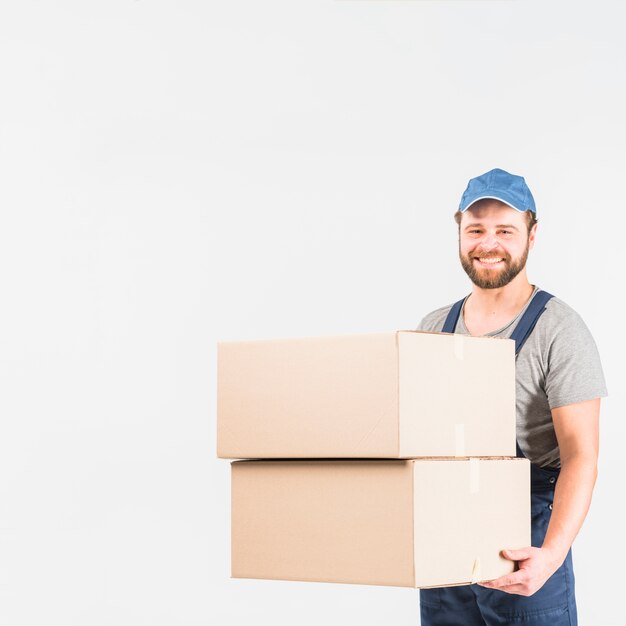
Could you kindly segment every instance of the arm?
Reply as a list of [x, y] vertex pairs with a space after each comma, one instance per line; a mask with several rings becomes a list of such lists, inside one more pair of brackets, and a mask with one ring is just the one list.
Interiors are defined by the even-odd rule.
[[600, 398], [558, 408], [552, 411], [553, 419], [561, 456], [561, 471], [556, 485], [552, 515], [542, 548], [552, 553], [552, 558], [558, 568], [564, 560], [570, 547], [579, 531], [589, 508], [597, 474], [597, 465], [599, 441], [599, 420]]
[[561, 471], [556, 486], [552, 514], [542, 548], [529, 547], [519, 550], [504, 550], [504, 557], [519, 561], [520, 570], [483, 584], [483, 586], [521, 595], [530, 595], [537, 591], [562, 564], [587, 514], [597, 474], [600, 398], [552, 409], [552, 415], [561, 457]]

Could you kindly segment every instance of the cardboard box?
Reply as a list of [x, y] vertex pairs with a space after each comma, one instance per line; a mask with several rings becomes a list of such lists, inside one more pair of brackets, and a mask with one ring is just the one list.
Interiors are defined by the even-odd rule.
[[513, 571], [514, 564], [500, 556], [501, 549], [530, 546], [530, 465], [527, 459], [470, 460], [429, 460], [315, 461], [240, 461], [232, 463], [232, 576], [236, 578], [254, 578], [420, 587], [456, 585], [492, 579]]
[[515, 456], [515, 356], [513, 340], [410, 331], [333, 337], [219, 343], [218, 348], [217, 446], [219, 458], [405, 458], [440, 456]]

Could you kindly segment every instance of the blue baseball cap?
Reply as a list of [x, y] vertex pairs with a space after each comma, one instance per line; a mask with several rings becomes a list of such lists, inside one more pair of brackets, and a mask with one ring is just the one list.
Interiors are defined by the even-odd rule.
[[523, 177], [511, 174], [501, 169], [496, 168], [470, 180], [460, 202], [459, 211], [464, 212], [473, 204], [479, 200], [489, 198], [499, 200], [520, 212], [530, 211], [536, 214], [536, 208], [534, 199]]

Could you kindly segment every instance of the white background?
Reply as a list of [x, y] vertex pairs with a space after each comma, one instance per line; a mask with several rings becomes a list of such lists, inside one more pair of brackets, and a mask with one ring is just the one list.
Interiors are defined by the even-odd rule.
[[624, 349], [623, 281], [625, 158], [626, 3], [358, 1], [214, 2], [126, 0], [52, 2], [4, 1], [0, 6], [0, 623], [8, 625], [342, 625], [419, 624], [418, 591], [405, 589], [229, 579], [229, 464], [215, 456], [215, 359], [218, 340], [337, 334], [413, 328], [426, 312], [462, 297], [471, 288], [458, 263], [453, 213], [468, 179], [496, 166], [525, 176], [537, 200], [541, 226], [529, 263], [529, 279], [562, 298], [582, 314], [598, 342], [611, 395], [603, 404], [600, 475], [590, 515], [574, 547], [581, 625], [612, 626], [622, 619], [623, 544], [616, 504], [623, 494], [624, 401], [621, 360]]

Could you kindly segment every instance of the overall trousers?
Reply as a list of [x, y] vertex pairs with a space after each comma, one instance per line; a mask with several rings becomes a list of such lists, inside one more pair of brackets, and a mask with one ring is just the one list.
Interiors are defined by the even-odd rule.
[[[490, 626], [510, 624], [521, 624], [525, 626], [578, 626], [574, 589], [574, 576], [570, 549], [564, 562], [539, 590], [530, 596], [522, 596], [480, 586], [476, 584], [452, 587], [425, 589], [420, 590], [421, 626]], [[559, 473], [558, 469], [543, 468], [531, 463], [531, 545], [541, 548], [551, 515], [554, 492]], [[510, 337], [516, 341], [516, 355], [519, 353], [552, 295], [538, 290]], [[462, 299], [452, 307], [441, 332], [454, 332], [463, 304]], [[525, 456], [517, 443], [517, 456]], [[514, 548], [519, 546], [502, 546]]]

